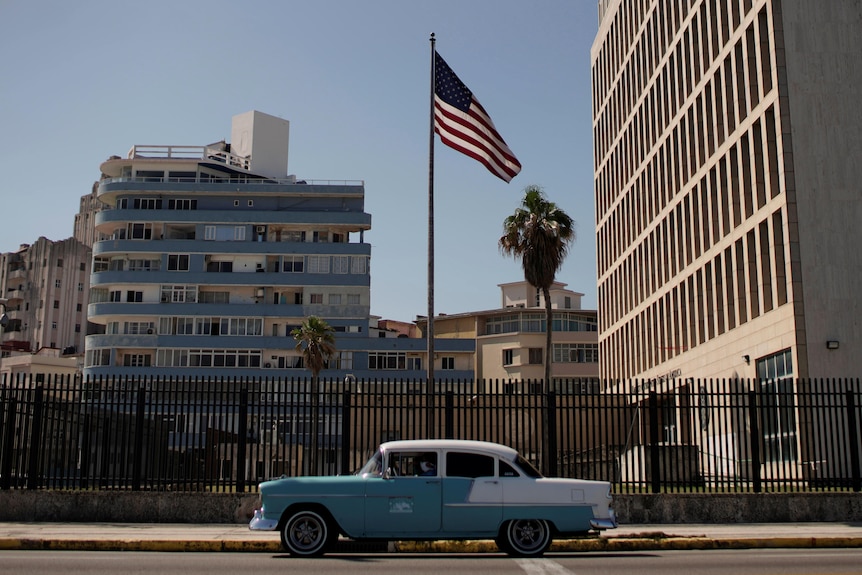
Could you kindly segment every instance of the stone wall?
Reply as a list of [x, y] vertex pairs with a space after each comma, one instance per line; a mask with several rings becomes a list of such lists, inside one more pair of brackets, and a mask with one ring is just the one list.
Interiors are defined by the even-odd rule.
[[[242, 524], [249, 520], [257, 502], [257, 494], [218, 494], [135, 492], [38, 491], [14, 490], [0, 492], [0, 521], [22, 522], [81, 522]], [[636, 494], [614, 495], [614, 507], [620, 524], [737, 523], [802, 522], [822, 521], [837, 522], [862, 522], [862, 494], [858, 493], [769, 493], [765, 494]]]

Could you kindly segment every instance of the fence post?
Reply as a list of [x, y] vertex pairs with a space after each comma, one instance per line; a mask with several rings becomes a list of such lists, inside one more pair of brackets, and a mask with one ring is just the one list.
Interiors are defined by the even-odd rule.
[[555, 478], [558, 474], [558, 459], [559, 457], [558, 448], [556, 418], [556, 391], [548, 391], [547, 404], [548, 437], [547, 438], [549, 443], [547, 451], [549, 456], [548, 461], [548, 475]]
[[341, 474], [351, 473], [350, 462], [350, 449], [352, 441], [350, 432], [351, 426], [351, 393], [348, 389], [344, 389], [342, 396], [342, 410], [341, 419], [342, 423], [341, 436]]
[[247, 386], [243, 386], [240, 391], [240, 397], [238, 419], [239, 417], [237, 435], [238, 435], [237, 458], [237, 470], [236, 491], [244, 494], [246, 486], [246, 471], [248, 467], [248, 462], [246, 461], [247, 453], [248, 425], [248, 404], [249, 392]]
[[134, 458], [132, 476], [132, 491], [138, 491], [141, 489], [143, 460], [144, 455], [143, 452], [144, 420], [145, 398], [146, 388], [142, 383], [138, 388], [137, 398], [136, 413]]
[[649, 395], [649, 404], [648, 408], [649, 418], [650, 463], [650, 480], [652, 493], [659, 493], [661, 485], [659, 435], [658, 400], [656, 391], [651, 391]]
[[454, 392], [450, 390], [445, 393], [445, 439], [454, 439]]
[[11, 477], [14, 443], [17, 403], [15, 398], [10, 396], [7, 401], [6, 410], [4, 437], [2, 456], [2, 461], [0, 461], [0, 490], [10, 490], [11, 486]]
[[39, 466], [39, 457], [42, 448], [41, 441], [42, 419], [44, 392], [42, 386], [35, 387], [33, 418], [28, 462], [27, 483], [27, 489], [34, 490], [38, 489], [40, 473]]
[[856, 410], [854, 393], [853, 389], [848, 389], [846, 393], [847, 397], [848, 445], [850, 452], [851, 473], [852, 481], [852, 488], [854, 492], [859, 492], [862, 488], [862, 472], [860, 472], [859, 441], [858, 423], [856, 417]]
[[761, 473], [760, 466], [760, 433], [758, 420], [757, 401], [757, 392], [752, 389], [749, 393], [749, 414], [750, 436], [751, 460], [751, 470], [754, 493], [760, 493], [762, 489]]

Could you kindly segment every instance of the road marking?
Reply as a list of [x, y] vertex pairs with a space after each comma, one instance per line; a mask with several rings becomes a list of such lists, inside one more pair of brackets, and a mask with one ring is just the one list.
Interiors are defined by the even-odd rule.
[[516, 560], [519, 566], [529, 575], [574, 575], [574, 573], [565, 568], [561, 565], [551, 560], [542, 558], [543, 559], [520, 559]]

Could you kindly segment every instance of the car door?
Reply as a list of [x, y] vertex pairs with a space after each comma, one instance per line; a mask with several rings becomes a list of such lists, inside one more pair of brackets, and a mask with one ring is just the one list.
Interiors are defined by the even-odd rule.
[[[388, 454], [388, 470], [382, 477], [370, 479], [366, 482], [365, 537], [426, 536], [439, 532], [441, 527], [441, 480], [439, 476], [420, 476], [417, 463], [414, 470], [413, 461], [417, 461], [422, 454], [408, 453]], [[396, 461], [404, 464], [400, 466], [393, 465]]]
[[443, 493], [443, 531], [447, 534], [495, 534], [502, 519], [502, 506], [503, 492], [501, 483], [496, 474], [495, 458], [488, 455], [477, 453], [451, 451], [446, 454], [446, 463]]

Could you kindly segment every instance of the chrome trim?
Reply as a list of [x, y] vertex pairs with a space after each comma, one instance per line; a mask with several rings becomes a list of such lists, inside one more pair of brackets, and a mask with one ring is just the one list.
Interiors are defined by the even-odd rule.
[[601, 519], [594, 519], [590, 520], [590, 524], [593, 529], [600, 530], [609, 529], [613, 529], [617, 527], [617, 522], [616, 518], [615, 513], [613, 509], [609, 509], [609, 517]]
[[278, 522], [275, 520], [264, 519], [260, 509], [254, 511], [253, 517], [249, 524], [249, 529], [252, 530], [273, 531], [277, 529]]

